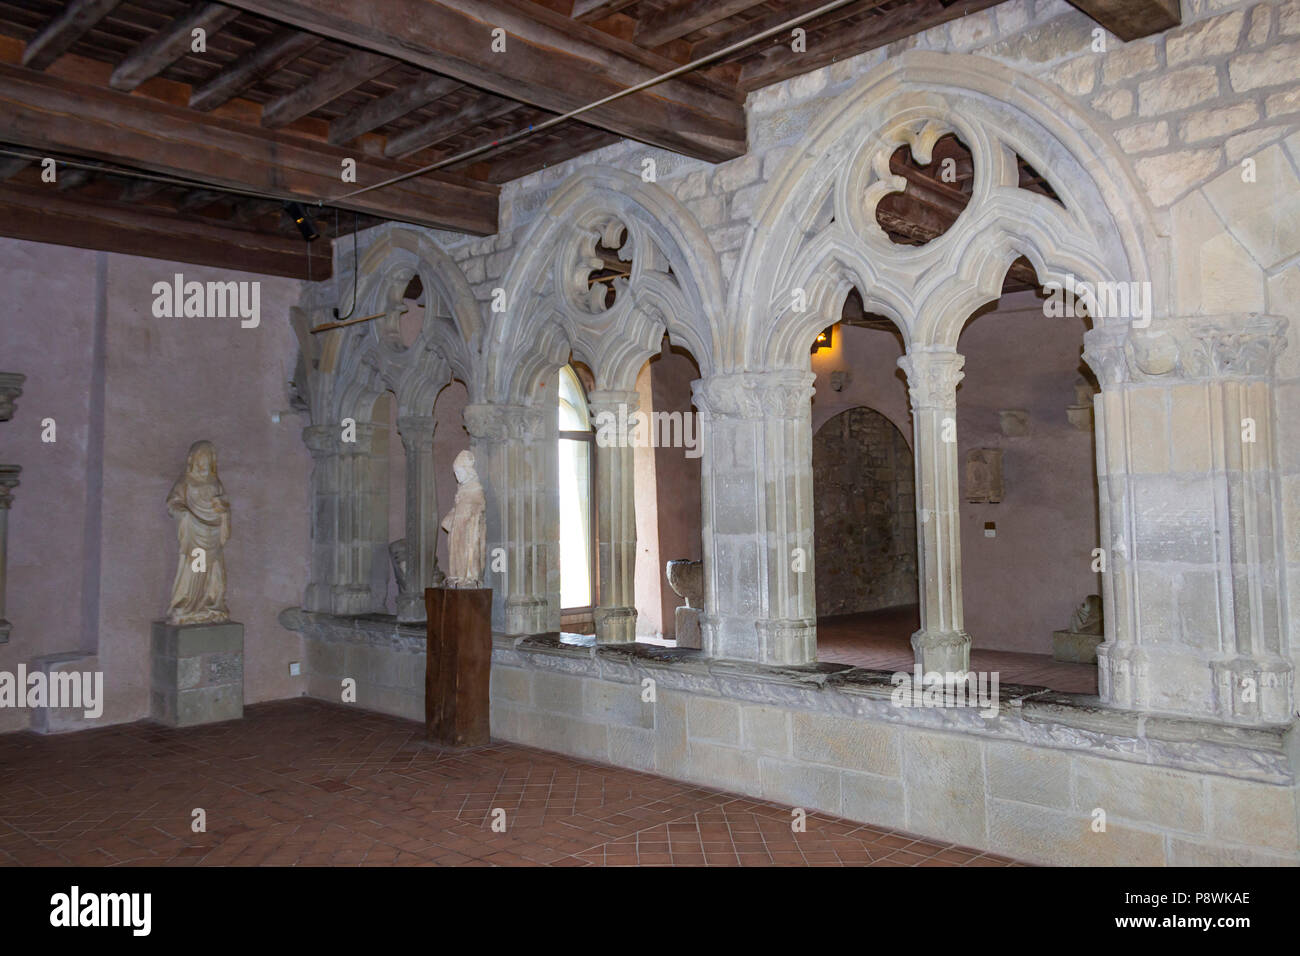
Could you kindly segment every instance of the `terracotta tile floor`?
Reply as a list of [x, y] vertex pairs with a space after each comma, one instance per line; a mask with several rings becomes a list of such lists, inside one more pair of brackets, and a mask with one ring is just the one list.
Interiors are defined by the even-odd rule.
[[[50, 737], [26, 733], [0, 735], [0, 863], [8, 865], [631, 865], [757, 865], [1008, 866], [1008, 859], [815, 813], [807, 817], [807, 833], [792, 833], [790, 808], [645, 774], [608, 767], [505, 743], [459, 752], [427, 746], [420, 724], [306, 699], [250, 706], [243, 720], [177, 731], [147, 722]], [[506, 810], [507, 833], [491, 832], [492, 808]], [[193, 808], [206, 810], [207, 833], [191, 833]]]
[[[918, 610], [914, 605], [866, 613], [819, 618], [817, 625], [818, 659], [879, 670], [912, 672], [914, 665], [910, 636], [919, 627]], [[972, 648], [971, 667], [974, 671], [997, 672], [1001, 684], [1017, 683], [1044, 686], [1060, 692], [1096, 695], [1097, 691], [1097, 670], [1095, 665], [1056, 662], [1048, 655], [987, 650]]]

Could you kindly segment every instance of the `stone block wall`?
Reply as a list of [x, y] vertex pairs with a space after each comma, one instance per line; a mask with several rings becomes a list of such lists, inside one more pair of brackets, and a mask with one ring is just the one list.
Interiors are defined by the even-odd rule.
[[819, 616], [861, 612], [917, 602], [917, 563], [912, 452], [901, 432], [886, 418], [872, 409], [859, 407], [842, 412], [822, 425], [813, 438], [817, 611]]
[[[1136, 714], [1079, 707], [1039, 688], [1003, 688], [1002, 712], [989, 721], [967, 710], [898, 708], [890, 702], [887, 675], [865, 676], [867, 672], [817, 673], [638, 659], [619, 652], [527, 647], [498, 639], [492, 675], [492, 731], [502, 739], [680, 779], [983, 849], [1046, 865], [1300, 865], [1294, 740], [1277, 733], [1213, 732], [1187, 721], [1142, 721]], [[647, 679], [654, 682], [655, 702], [644, 702]]]
[[[1020, 686], [1001, 686], [996, 715], [984, 717], [975, 708], [898, 707], [888, 674], [832, 664], [787, 668], [707, 660], [696, 653], [632, 646], [576, 647], [549, 639], [496, 636], [491, 677], [491, 731], [494, 738], [678, 779], [1000, 853], [1035, 863], [1069, 865], [1300, 865], [1300, 808], [1295, 775], [1300, 749], [1295, 730], [1238, 728], [1099, 707], [1094, 699]], [[423, 630], [374, 621], [287, 612], [282, 621], [305, 637], [308, 695], [338, 703], [341, 677], [357, 679], [357, 707], [423, 721]]]

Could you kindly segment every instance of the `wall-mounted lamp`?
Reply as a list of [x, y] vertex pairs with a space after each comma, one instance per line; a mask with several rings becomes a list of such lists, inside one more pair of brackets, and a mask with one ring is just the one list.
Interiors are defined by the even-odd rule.
[[823, 330], [818, 334], [811, 347], [810, 352], [815, 354], [820, 348], [831, 348], [833, 344], [833, 333], [834, 325]]

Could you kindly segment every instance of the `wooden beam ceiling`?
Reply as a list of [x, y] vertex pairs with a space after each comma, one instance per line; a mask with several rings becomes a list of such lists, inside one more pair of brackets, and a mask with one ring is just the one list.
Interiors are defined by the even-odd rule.
[[72, 0], [48, 25], [27, 43], [22, 59], [22, 65], [33, 70], [43, 70], [67, 51], [72, 45], [116, 7], [122, 0]]
[[328, 139], [332, 144], [343, 145], [372, 130], [376, 129], [434, 102], [463, 87], [459, 82], [432, 74], [426, 74], [416, 81], [399, 88], [384, 96], [370, 101], [366, 104], [331, 122]]
[[192, 93], [188, 104], [192, 109], [207, 111], [222, 105], [240, 94], [257, 81], [272, 74], [322, 43], [324, 38], [291, 29], [283, 29], [264, 45], [257, 48], [249, 55], [234, 62]]
[[1179, 25], [1181, 21], [1180, 0], [1068, 0], [1071, 4], [1086, 14], [1107, 30], [1126, 42], [1152, 35]]
[[223, 26], [239, 15], [239, 11], [219, 3], [209, 3], [196, 6], [142, 43], [117, 66], [109, 80], [109, 87], [127, 93], [157, 75], [192, 50], [194, 30], [203, 30], [208, 35], [216, 33]]
[[[255, 129], [214, 115], [0, 64], [0, 126], [9, 142], [36, 149], [77, 154], [212, 184], [315, 201], [345, 191], [341, 176], [343, 159], [356, 159], [359, 186], [410, 170], [408, 166], [384, 159], [354, 155], [344, 149], [282, 133]], [[351, 199], [341, 205], [384, 218], [481, 235], [494, 234], [497, 226], [497, 189], [458, 178], [432, 174]]]
[[652, 13], [639, 21], [634, 34], [634, 40], [637, 44], [649, 47], [655, 47], [726, 19], [758, 5], [763, 0], [675, 0], [656, 13]]
[[[331, 0], [231, 0], [243, 9], [443, 74], [494, 93], [557, 113], [581, 107], [661, 74], [660, 63], [640, 49], [540, 6], [497, 0], [391, 0], [375, 4], [344, 4]], [[675, 79], [588, 112], [583, 121], [637, 140], [712, 162], [735, 158], [746, 150], [745, 115], [739, 98], [693, 77]], [[505, 30], [506, 52], [493, 52], [493, 29]]]
[[[215, 266], [262, 274], [307, 278], [307, 244], [300, 239], [219, 225], [177, 212], [125, 203], [104, 202], [53, 192], [46, 188], [0, 184], [0, 234], [9, 237], [184, 262]], [[313, 250], [312, 279], [329, 278], [333, 266], [327, 244]]]
[[271, 129], [280, 128], [305, 116], [365, 82], [378, 76], [396, 65], [393, 60], [381, 55], [360, 50], [352, 53], [341, 62], [267, 104], [262, 112], [262, 125]]

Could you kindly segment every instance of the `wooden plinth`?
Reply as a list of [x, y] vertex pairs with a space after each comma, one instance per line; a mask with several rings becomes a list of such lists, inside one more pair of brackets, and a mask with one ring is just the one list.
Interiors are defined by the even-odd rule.
[[489, 686], [492, 645], [491, 634], [491, 589], [427, 588], [425, 592], [427, 615], [426, 682], [425, 694], [426, 736], [430, 742], [453, 747], [481, 746], [489, 743]]

